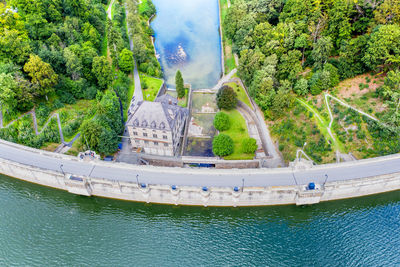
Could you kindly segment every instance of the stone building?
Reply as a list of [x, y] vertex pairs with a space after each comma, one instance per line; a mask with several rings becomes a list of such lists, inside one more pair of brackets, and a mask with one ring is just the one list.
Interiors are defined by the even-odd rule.
[[145, 153], [158, 155], [171, 156], [176, 155], [181, 144], [181, 138], [183, 134], [185, 123], [189, 113], [188, 109], [177, 106], [177, 99], [167, 94], [159, 97], [153, 102], [145, 101], [139, 102], [129, 117], [126, 125], [129, 133], [131, 144], [134, 149], [141, 148], [143, 149]]

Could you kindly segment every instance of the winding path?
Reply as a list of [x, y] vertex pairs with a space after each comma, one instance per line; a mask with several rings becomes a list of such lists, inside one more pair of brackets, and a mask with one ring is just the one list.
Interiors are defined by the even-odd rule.
[[[63, 135], [61, 123], [59, 115], [57, 112], [52, 113], [40, 131], [38, 131], [38, 128], [36, 114], [34, 109], [30, 111], [23, 114], [17, 118], [8, 123], [6, 126], [3, 126], [3, 122], [1, 121], [0, 129], [1, 128], [7, 128], [20, 119], [28, 115], [32, 115], [33, 124], [34, 132], [35, 130], [35, 135], [40, 135], [47, 127], [53, 117], [57, 117], [57, 121], [61, 143], [65, 144], [64, 136]], [[0, 112], [0, 116], [2, 119], [2, 112]]]

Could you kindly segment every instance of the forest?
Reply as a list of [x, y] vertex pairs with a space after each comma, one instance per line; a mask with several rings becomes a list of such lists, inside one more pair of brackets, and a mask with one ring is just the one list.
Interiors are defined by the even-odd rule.
[[[400, 152], [400, 143], [399, 139], [400, 123], [400, 0], [361, 0], [357, 1], [311, 0], [231, 0], [231, 5], [224, 18], [223, 25], [225, 37], [232, 41], [232, 51], [239, 55], [238, 74], [245, 83], [251, 96], [263, 111], [267, 121], [281, 121], [288, 126], [287, 117], [298, 104], [298, 99], [304, 98], [310, 101], [325, 93], [337, 94], [335, 88], [344, 80], [368, 73], [374, 76], [383, 77], [382, 85], [374, 91], [373, 96], [380, 99], [387, 108], [379, 114], [379, 123], [368, 121], [368, 128], [376, 140], [381, 139], [383, 143], [373, 145], [381, 151], [377, 155]], [[299, 148], [305, 142], [297, 140]], [[289, 133], [295, 130], [288, 128]]]
[[[64, 138], [69, 141], [79, 132], [85, 137], [78, 140], [79, 149], [91, 149], [102, 154], [112, 153], [117, 150], [123, 128], [124, 115], [121, 110], [126, 110], [133, 92], [133, 81], [132, 75], [134, 54], [143, 72], [160, 77], [162, 71], [154, 55], [150, 40], [151, 33], [146, 23], [150, 12], [139, 14], [137, 4], [133, 1], [128, 1], [126, 9], [124, 0], [115, 1], [111, 9], [111, 20], [107, 16], [106, 11], [109, 4], [107, 0], [13, 0], [0, 2], [0, 89], [1, 121], [0, 138], [38, 148], [46, 148], [49, 144], [61, 142], [57, 127], [56, 119], [51, 117], [55, 113], [59, 114]], [[128, 35], [134, 36], [135, 50], [131, 53]]]

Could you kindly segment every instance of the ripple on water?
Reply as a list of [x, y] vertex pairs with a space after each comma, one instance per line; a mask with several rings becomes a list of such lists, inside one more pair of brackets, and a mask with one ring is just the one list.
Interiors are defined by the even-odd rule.
[[1, 176], [0, 183], [0, 265], [118, 265], [129, 265], [172, 266], [193, 264], [202, 265], [284, 265], [288, 266], [331, 265], [356, 265], [367, 266], [400, 264], [400, 191], [363, 198], [325, 203], [307, 207], [284, 206], [249, 208], [211, 208], [153, 205], [78, 196]]

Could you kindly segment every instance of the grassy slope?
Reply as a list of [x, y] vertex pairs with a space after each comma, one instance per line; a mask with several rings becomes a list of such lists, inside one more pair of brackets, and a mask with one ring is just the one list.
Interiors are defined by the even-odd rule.
[[223, 36], [222, 37], [224, 56], [224, 63], [225, 73], [229, 73], [232, 69], [236, 68], [235, 60], [233, 55], [232, 52], [232, 42], [225, 37], [223, 26], [223, 22], [227, 13], [228, 8], [227, 4], [227, 0], [220, 0], [221, 18], [220, 26], [222, 29]]
[[248, 107], [252, 108], [252, 106], [248, 97], [243, 87], [239, 85], [235, 82], [230, 82], [232, 83], [228, 83], [227, 85], [233, 88], [237, 95], [237, 99], [245, 103]]
[[145, 100], [150, 101], [154, 101], [159, 90], [163, 82], [161, 79], [156, 78], [142, 74], [140, 74], [141, 83], [143, 83], [143, 80], [147, 85], [147, 89], [144, 89], [143, 92], [143, 96]]
[[247, 154], [242, 152], [242, 140], [249, 137], [247, 126], [245, 120], [242, 116], [237, 110], [232, 110], [228, 111], [226, 110], [222, 110], [229, 116], [231, 124], [230, 129], [226, 131], [220, 132], [228, 135], [233, 139], [234, 145], [234, 153], [224, 158], [224, 159], [229, 160], [236, 160], [253, 159], [255, 154]]

